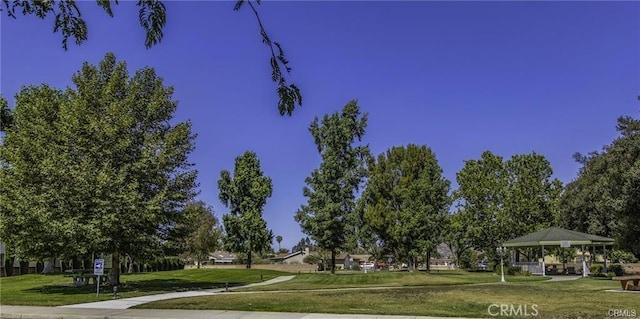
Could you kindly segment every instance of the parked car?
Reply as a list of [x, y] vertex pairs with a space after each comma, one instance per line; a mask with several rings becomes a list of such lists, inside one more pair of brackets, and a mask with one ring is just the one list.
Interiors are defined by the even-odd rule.
[[375, 264], [372, 262], [367, 262], [363, 264], [362, 267], [363, 270], [373, 270], [375, 268]]

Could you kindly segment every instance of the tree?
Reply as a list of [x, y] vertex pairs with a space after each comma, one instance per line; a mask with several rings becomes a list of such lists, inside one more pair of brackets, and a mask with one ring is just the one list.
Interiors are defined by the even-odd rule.
[[282, 236], [278, 235], [277, 237], [276, 235], [276, 240], [279, 246], [278, 248], [279, 252], [281, 249], [280, 244], [282, 241], [283, 240]]
[[218, 224], [218, 220], [214, 215], [211, 207], [208, 206], [202, 201], [187, 203], [183, 213], [186, 220], [186, 224], [188, 225], [189, 233], [185, 240], [187, 254], [195, 259], [199, 269], [202, 261], [205, 260], [209, 253], [218, 249], [220, 245], [222, 230]]
[[223, 221], [226, 234], [224, 238], [226, 248], [235, 252], [241, 252], [247, 254], [246, 267], [251, 269], [252, 259], [252, 252], [260, 252], [270, 249], [273, 238], [272, 231], [267, 229], [266, 221], [262, 218], [263, 208], [266, 204], [267, 199], [272, 195], [272, 182], [270, 178], [265, 176], [260, 167], [260, 162], [255, 152], [246, 151], [243, 155], [236, 158], [233, 176], [226, 170], [221, 171], [218, 187], [220, 191], [219, 198], [224, 205], [230, 209], [230, 213], [223, 215]]
[[460, 267], [460, 262], [464, 253], [474, 247], [472, 238], [473, 216], [463, 209], [459, 209], [455, 214], [448, 215], [447, 222], [445, 227], [446, 231], [444, 237], [444, 241], [454, 255], [454, 262]]
[[409, 144], [405, 147], [393, 147], [369, 163], [369, 178], [362, 198], [366, 204], [363, 220], [381, 241], [385, 250], [405, 259], [411, 267], [415, 267], [417, 257], [432, 252], [443, 239], [444, 227], [451, 201], [449, 196], [450, 182], [442, 176], [442, 171], [432, 150], [424, 145]]
[[310, 176], [305, 179], [307, 185], [303, 189], [303, 195], [309, 199], [307, 205], [302, 205], [295, 215], [295, 220], [300, 223], [303, 232], [307, 234], [322, 248], [331, 251], [331, 273], [335, 274], [335, 254], [346, 246], [349, 240], [355, 239], [349, 237], [356, 233], [354, 224], [355, 194], [366, 174], [365, 163], [369, 156], [368, 146], [364, 145], [353, 146], [355, 140], [361, 141], [364, 135], [367, 121], [367, 114], [361, 116], [357, 101], [353, 100], [346, 104], [341, 113], [337, 112], [331, 115], [325, 115], [320, 123], [318, 117], [314, 119], [309, 128], [322, 159], [320, 167], [313, 170]]
[[[35, 258], [64, 256], [71, 257], [94, 253], [112, 254], [112, 265], [119, 265], [119, 254], [139, 255], [147, 247], [159, 247], [176, 220], [184, 204], [194, 196], [196, 172], [186, 158], [194, 148], [190, 122], [169, 123], [178, 103], [172, 100], [173, 88], [165, 86], [153, 69], [143, 68], [130, 77], [125, 63], [116, 61], [114, 54], [107, 54], [97, 67], [87, 63], [71, 78], [75, 86], [63, 92], [45, 85], [25, 87], [17, 94], [13, 126], [7, 130], [4, 144], [0, 146], [0, 161], [9, 164], [2, 168], [0, 183], [0, 201], [3, 213], [0, 235], [11, 242], [20, 256]], [[114, 266], [110, 273], [112, 285], [119, 285], [119, 267]]]
[[626, 116], [618, 118], [617, 129], [621, 134], [611, 144], [607, 145], [599, 152], [593, 152], [586, 157], [577, 153], [574, 157], [582, 166], [576, 179], [567, 185], [567, 190], [562, 197], [562, 212], [559, 220], [564, 227], [577, 230], [614, 238], [621, 249], [629, 251], [640, 257], [640, 239], [634, 227], [640, 223], [640, 120]]
[[[24, 0], [20, 1], [2, 0], [7, 16], [16, 19], [16, 10], [21, 11], [23, 15], [34, 15], [42, 20], [54, 14], [53, 32], [62, 32], [62, 46], [66, 51], [68, 48], [67, 43], [69, 38], [73, 38], [78, 46], [88, 38], [88, 27], [75, 0], [60, 0], [34, 1]], [[290, 72], [291, 68], [280, 43], [271, 40], [262, 22], [256, 7], [253, 3], [260, 5], [260, 0], [237, 0], [233, 10], [237, 11], [247, 4], [256, 18], [263, 43], [269, 47], [270, 57], [269, 61], [272, 72], [272, 81], [277, 84], [277, 93], [279, 98], [278, 109], [281, 115], [291, 115], [297, 105], [302, 106], [302, 98], [299, 88], [294, 84], [288, 84], [285, 75]], [[145, 41], [145, 47], [150, 48], [162, 41], [167, 18], [166, 8], [162, 0], [139, 0], [136, 4], [139, 8], [139, 21], [146, 34]], [[113, 2], [108, 0], [97, 0], [97, 4], [102, 8], [109, 17], [113, 17], [112, 4], [118, 4], [117, 0]]]
[[552, 178], [551, 164], [541, 155], [535, 153], [512, 156], [507, 162], [500, 157], [486, 150], [479, 159], [466, 161], [464, 167], [457, 175], [459, 188], [455, 193], [460, 216], [458, 221], [463, 223], [462, 227], [466, 237], [459, 238], [465, 246], [470, 241], [475, 249], [483, 250], [489, 257], [496, 257], [495, 250], [504, 241], [551, 226], [557, 220], [559, 198], [563, 188], [559, 180]]

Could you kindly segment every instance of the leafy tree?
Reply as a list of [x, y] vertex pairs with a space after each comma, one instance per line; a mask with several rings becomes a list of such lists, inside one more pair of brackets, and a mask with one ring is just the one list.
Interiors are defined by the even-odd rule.
[[295, 215], [295, 220], [300, 223], [303, 232], [307, 234], [322, 248], [331, 251], [331, 273], [335, 274], [335, 255], [341, 249], [345, 248], [349, 240], [354, 241], [355, 227], [354, 222], [355, 194], [366, 174], [365, 162], [369, 155], [368, 146], [361, 145], [357, 146], [352, 145], [356, 139], [360, 141], [364, 135], [367, 121], [367, 114], [361, 116], [357, 101], [353, 100], [346, 104], [341, 113], [337, 112], [331, 115], [325, 115], [320, 123], [317, 116], [309, 127], [322, 160], [319, 168], [314, 169], [311, 174], [305, 181], [307, 185], [303, 189], [303, 195], [309, 199], [307, 205], [302, 205]]
[[[60, 32], [62, 36], [62, 47], [67, 50], [67, 43], [69, 38], [73, 38], [78, 46], [88, 38], [88, 27], [75, 0], [13, 0], [2, 0], [7, 17], [17, 18], [16, 11], [25, 15], [34, 15], [42, 20], [54, 15], [53, 32]], [[281, 115], [291, 115], [297, 105], [302, 106], [302, 98], [299, 88], [294, 84], [288, 84], [286, 76], [291, 70], [291, 68], [280, 43], [272, 40], [266, 31], [254, 2], [260, 6], [261, 0], [236, 0], [234, 11], [240, 10], [246, 2], [254, 15], [258, 24], [260, 35], [264, 44], [268, 46], [270, 54], [269, 62], [272, 70], [272, 81], [277, 84], [277, 93], [279, 98], [278, 109]], [[145, 31], [145, 45], [148, 49], [162, 41], [167, 18], [166, 8], [162, 0], [138, 0], [137, 5], [139, 9], [139, 21], [141, 26]], [[97, 5], [101, 7], [109, 17], [113, 17], [112, 3], [118, 5], [118, 1], [102, 0], [97, 0]], [[4, 10], [0, 6], [0, 11]]]
[[466, 161], [464, 167], [457, 175], [459, 189], [454, 193], [456, 198], [463, 230], [468, 238], [461, 238], [464, 243], [469, 239], [475, 249], [483, 250], [489, 257], [496, 257], [495, 249], [504, 241], [551, 226], [557, 220], [559, 200], [563, 185], [556, 179], [552, 179], [552, 170], [550, 164], [543, 156], [536, 153], [517, 155], [506, 161], [486, 150], [479, 159]]
[[[7, 130], [4, 144], [0, 146], [0, 161], [9, 164], [1, 168], [0, 201], [4, 215], [0, 227], [0, 235], [11, 242], [20, 256], [35, 258], [80, 256], [92, 253], [111, 253], [113, 265], [119, 265], [119, 254], [137, 255], [145, 247], [159, 247], [176, 220], [184, 204], [194, 196], [196, 172], [186, 157], [194, 149], [190, 122], [169, 123], [178, 104], [172, 100], [173, 88], [165, 86], [153, 69], [145, 68], [129, 77], [125, 63], [117, 62], [114, 54], [107, 54], [97, 67], [86, 63], [72, 78], [75, 87], [63, 92], [45, 85], [25, 87], [16, 95], [14, 126]], [[114, 267], [110, 274], [112, 285], [119, 285], [119, 267]]]
[[272, 194], [272, 182], [270, 178], [265, 176], [260, 167], [260, 162], [255, 152], [246, 151], [243, 155], [236, 158], [233, 178], [228, 170], [222, 170], [218, 185], [220, 191], [219, 198], [224, 205], [230, 209], [230, 213], [223, 216], [223, 221], [226, 234], [224, 238], [225, 245], [230, 251], [246, 253], [246, 267], [251, 269], [252, 259], [252, 252], [261, 252], [270, 249], [273, 238], [272, 231], [267, 229], [266, 221], [262, 218], [263, 208], [267, 200]]
[[455, 263], [460, 266], [461, 259], [464, 252], [473, 248], [474, 248], [472, 235], [473, 225], [473, 216], [463, 209], [459, 209], [455, 214], [448, 215], [445, 228], [446, 230], [444, 237], [444, 241], [447, 245], [453, 254]]
[[279, 245], [278, 250], [282, 250], [281, 249], [280, 245], [283, 239], [282, 236], [278, 235], [277, 237], [276, 235], [276, 240], [278, 244]]
[[363, 220], [380, 240], [386, 250], [406, 259], [409, 265], [415, 266], [417, 256], [432, 252], [442, 240], [445, 222], [451, 201], [449, 196], [450, 182], [442, 176], [442, 169], [439, 165], [432, 150], [426, 146], [421, 146], [410, 144], [405, 147], [394, 147], [379, 155], [377, 159], [369, 162], [369, 178], [362, 198], [367, 206], [364, 212]]
[[302, 250], [303, 250], [307, 247], [312, 251], [316, 249], [317, 248], [316, 244], [312, 241], [311, 241], [309, 237], [304, 237], [306, 238], [301, 238], [301, 239], [297, 244], [292, 247], [291, 252], [296, 252]]
[[615, 238], [620, 248], [640, 256], [640, 237], [634, 227], [640, 223], [640, 120], [626, 116], [618, 119], [617, 130], [621, 133], [611, 144], [607, 145], [599, 152], [594, 152], [586, 156], [577, 154], [573, 157], [583, 165], [576, 179], [567, 185], [567, 189], [562, 198], [562, 212], [559, 219], [561, 224], [567, 228]]
[[188, 255], [194, 258], [200, 268], [201, 262], [206, 259], [209, 253], [215, 251], [219, 248], [222, 235], [222, 230], [218, 223], [217, 219], [214, 215], [211, 207], [207, 206], [203, 201], [192, 202], [187, 204], [183, 212], [189, 232], [185, 240], [186, 251]]

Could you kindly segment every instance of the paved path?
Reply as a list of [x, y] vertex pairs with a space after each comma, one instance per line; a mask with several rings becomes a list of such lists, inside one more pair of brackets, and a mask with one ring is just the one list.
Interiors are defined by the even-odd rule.
[[[199, 290], [150, 295], [137, 297], [112, 300], [79, 304], [67, 305], [58, 308], [88, 308], [111, 309], [127, 309], [134, 306], [150, 302], [157, 301], [179, 298], [188, 297], [205, 296], [214, 295], [225, 291], [225, 287], [219, 289]], [[296, 276], [281, 276], [267, 281], [242, 286], [230, 287], [229, 290], [235, 289], [273, 284], [289, 280]]]
[[548, 276], [552, 278], [544, 282], [551, 282], [566, 281], [575, 280], [583, 277], [581, 276], [574, 276], [565, 275], [561, 276]]
[[273, 312], [256, 312], [236, 311], [214, 310], [166, 310], [144, 309], [101, 309], [81, 308], [47, 307], [5, 306], [0, 306], [0, 318], [5, 319], [99, 319], [194, 319], [306, 319], [430, 319], [464, 319], [447, 317], [448, 318], [416, 316], [367, 315], [349, 314], [285, 313]]

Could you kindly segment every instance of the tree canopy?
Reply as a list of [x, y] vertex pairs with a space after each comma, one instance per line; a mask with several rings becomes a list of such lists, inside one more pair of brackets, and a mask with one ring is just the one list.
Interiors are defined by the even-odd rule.
[[197, 262], [197, 267], [200, 268], [202, 261], [206, 259], [209, 253], [217, 250], [220, 246], [222, 235], [222, 230], [217, 219], [214, 215], [212, 208], [208, 206], [202, 201], [198, 201], [188, 203], [183, 211], [184, 219], [184, 225], [186, 226], [187, 234], [185, 238], [185, 253]]
[[357, 101], [353, 100], [346, 104], [342, 111], [329, 115], [325, 115], [321, 122], [316, 116], [309, 128], [322, 159], [320, 166], [312, 171], [311, 175], [305, 179], [307, 185], [303, 189], [303, 195], [308, 198], [308, 203], [300, 207], [295, 216], [295, 220], [300, 223], [303, 232], [309, 235], [317, 244], [321, 248], [331, 251], [331, 272], [335, 274], [335, 255], [341, 249], [345, 248], [349, 240], [355, 241], [355, 194], [366, 175], [365, 163], [369, 156], [369, 149], [367, 145], [353, 145], [356, 140], [360, 141], [364, 135], [367, 122], [367, 114], [361, 116]]
[[220, 201], [231, 210], [228, 214], [223, 215], [223, 221], [226, 234], [224, 240], [226, 248], [234, 252], [247, 253], [247, 268], [251, 268], [252, 260], [252, 252], [262, 252], [270, 249], [273, 238], [273, 232], [267, 228], [266, 221], [262, 218], [263, 210], [268, 198], [272, 196], [272, 182], [270, 178], [264, 175], [260, 167], [260, 162], [255, 152], [248, 151], [236, 158], [233, 176], [226, 170], [221, 171], [218, 183]]
[[468, 232], [455, 240], [464, 246], [467, 239], [476, 248], [484, 251], [491, 256], [501, 242], [551, 226], [556, 222], [559, 198], [562, 191], [562, 185], [560, 181], [552, 177], [551, 165], [543, 156], [535, 153], [515, 155], [506, 161], [486, 150], [478, 160], [467, 160], [462, 170], [457, 173], [458, 188], [455, 193], [460, 216], [455, 218], [452, 222], [461, 224], [456, 226], [458, 230]]
[[362, 219], [373, 235], [380, 239], [383, 250], [396, 256], [396, 258], [405, 257], [409, 265], [415, 265], [414, 259], [418, 256], [434, 250], [442, 240], [446, 218], [451, 201], [449, 196], [450, 182], [442, 176], [442, 171], [432, 150], [424, 145], [409, 144], [405, 147], [394, 147], [379, 155], [377, 159], [369, 162], [369, 175], [362, 199], [366, 205]]
[[[107, 54], [97, 67], [86, 63], [72, 78], [75, 87], [62, 91], [45, 85], [24, 87], [16, 96], [14, 125], [6, 131], [4, 142], [0, 147], [0, 162], [6, 163], [0, 170], [0, 201], [4, 215], [0, 227], [0, 235], [12, 245], [20, 256], [36, 258], [64, 256], [69, 257], [95, 252], [112, 254], [115, 266], [121, 253], [136, 255], [142, 247], [159, 246], [173, 225], [184, 204], [195, 195], [196, 173], [187, 157], [194, 148], [190, 122], [170, 123], [178, 102], [172, 100], [173, 89], [165, 85], [152, 68], [143, 68], [130, 77], [124, 62], [117, 62], [114, 54]], [[112, 284], [117, 285], [119, 281], [118, 267], [113, 267]]]
[[561, 225], [566, 228], [598, 235], [615, 238], [621, 249], [627, 250], [640, 256], [640, 236], [638, 236], [636, 227], [640, 222], [640, 120], [626, 116], [618, 118], [617, 129], [621, 135], [599, 152], [594, 152], [585, 157], [577, 153], [574, 157], [582, 166], [576, 179], [567, 185], [567, 189], [562, 198], [562, 213], [560, 219]]

